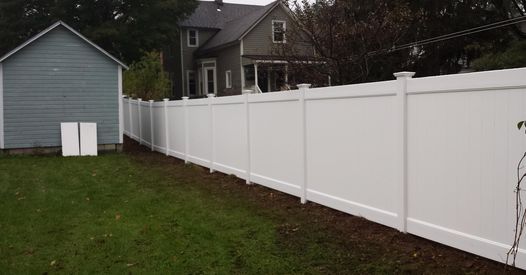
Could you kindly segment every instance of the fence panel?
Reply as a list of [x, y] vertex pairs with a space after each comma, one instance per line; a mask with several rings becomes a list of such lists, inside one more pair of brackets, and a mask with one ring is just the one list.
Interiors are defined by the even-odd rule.
[[130, 106], [129, 105], [131, 112], [131, 137], [137, 141], [139, 141], [139, 120], [138, 105], [138, 101], [136, 100], [132, 100]]
[[154, 135], [154, 150], [159, 152], [166, 153], [166, 145], [165, 124], [164, 107], [162, 102], [156, 102], [153, 106], [152, 110], [153, 115], [154, 129], [153, 131]]
[[251, 180], [256, 183], [287, 193], [300, 197], [302, 184], [301, 180], [301, 143], [302, 135], [300, 127], [301, 123], [298, 93], [288, 93], [286, 94], [267, 94], [259, 96], [252, 96], [249, 103], [251, 158]]
[[149, 102], [142, 102], [141, 101], [140, 106], [141, 112], [140, 110], [141, 122], [140, 124], [141, 128], [140, 135], [141, 136], [142, 144], [144, 144], [150, 147], [152, 142], [151, 138], [150, 123], [150, 111]]
[[185, 152], [185, 120], [184, 107], [182, 102], [171, 102], [168, 108], [169, 126], [169, 151], [169, 155], [177, 157], [184, 160]]
[[128, 136], [130, 136], [130, 132], [129, 105], [129, 100], [131, 100], [127, 98], [123, 98], [123, 120], [124, 134]]
[[[413, 80], [415, 88], [408, 98], [409, 125], [408, 130], [408, 232], [446, 244], [499, 261], [503, 260], [513, 237], [515, 208], [513, 191], [516, 184], [517, 163], [526, 149], [526, 137], [516, 129], [516, 122], [526, 119], [526, 88], [498, 88], [517, 82], [517, 78], [509, 78], [514, 74], [498, 76], [501, 83], [493, 82], [494, 73], [480, 73], [462, 77], [454, 76]], [[518, 256], [521, 266], [524, 267], [525, 253], [523, 249]], [[451, 83], [461, 80], [463, 87], [450, 87]], [[479, 86], [486, 81], [486, 88]], [[432, 84], [437, 81], [436, 85], [431, 86], [422, 84]], [[526, 248], [523, 241], [521, 248]]]
[[246, 178], [247, 162], [247, 135], [245, 111], [243, 96], [236, 96], [225, 99], [221, 98], [213, 99], [217, 103], [212, 106], [213, 130], [213, 151], [214, 164], [213, 169], [219, 171], [229, 174], [233, 174], [241, 178]]
[[188, 159], [192, 162], [210, 168], [211, 154], [212, 156], [211, 147], [211, 124], [208, 103], [208, 99], [197, 99], [192, 101], [186, 108], [188, 108]]
[[[412, 79], [412, 73], [398, 73], [396, 81], [390, 81], [288, 92], [152, 103], [153, 118], [149, 116], [149, 103], [141, 103], [141, 135], [146, 144], [152, 138], [155, 150], [164, 153], [168, 144], [168, 154], [216, 170], [296, 196], [352, 214], [361, 216], [376, 222], [498, 261], [504, 261], [514, 234], [514, 188], [517, 178], [517, 163], [526, 149], [526, 136], [515, 128], [518, 121], [526, 119], [526, 68], [488, 72]], [[139, 135], [137, 100], [124, 99], [124, 132], [136, 140]], [[526, 242], [522, 241], [517, 266], [526, 268]]]
[[[397, 179], [397, 130], [395, 92], [391, 83], [385, 83], [384, 92], [389, 95], [368, 97], [364, 94], [354, 99], [352, 91], [346, 91], [347, 98], [323, 98], [324, 94], [317, 99], [311, 96], [306, 104], [307, 120], [307, 199], [325, 205], [393, 227], [397, 227], [398, 207], [398, 193], [399, 183]], [[367, 85], [362, 91], [368, 92]]]

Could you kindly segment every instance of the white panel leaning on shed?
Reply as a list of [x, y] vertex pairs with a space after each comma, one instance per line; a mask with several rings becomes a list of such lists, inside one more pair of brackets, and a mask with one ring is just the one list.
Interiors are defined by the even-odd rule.
[[73, 156], [79, 156], [80, 152], [79, 141], [79, 136], [78, 123], [74, 122], [70, 122], [68, 123], [61, 123], [61, 132], [62, 150], [62, 154], [64, 157]]
[[80, 156], [97, 156], [98, 151], [97, 150], [97, 123], [80, 123]]

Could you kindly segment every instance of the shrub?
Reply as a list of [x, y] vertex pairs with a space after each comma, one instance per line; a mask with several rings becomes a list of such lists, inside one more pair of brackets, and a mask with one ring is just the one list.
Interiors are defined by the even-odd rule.
[[141, 98], [145, 100], [159, 100], [168, 96], [170, 89], [170, 81], [167, 75], [163, 70], [159, 52], [149, 52], [138, 61], [132, 64], [129, 70], [124, 73], [124, 93], [132, 97]]

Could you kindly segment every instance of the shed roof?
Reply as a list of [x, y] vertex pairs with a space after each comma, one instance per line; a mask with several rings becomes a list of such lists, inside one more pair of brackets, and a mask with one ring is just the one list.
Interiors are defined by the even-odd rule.
[[123, 68], [128, 69], [128, 67], [123, 62], [119, 60], [97, 45], [88, 39], [68, 25], [61, 21], [57, 22], [38, 34], [34, 36], [16, 48], [6, 54], [0, 58], [0, 63], [4, 62], [7, 59], [19, 51], [32, 43], [59, 26], [63, 26], [64, 27], [76, 35], [89, 44], [114, 61], [123, 67]]

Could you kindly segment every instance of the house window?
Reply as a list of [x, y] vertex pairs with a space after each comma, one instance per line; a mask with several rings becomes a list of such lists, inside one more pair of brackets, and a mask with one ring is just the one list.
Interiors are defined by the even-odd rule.
[[195, 96], [196, 94], [196, 81], [195, 72], [193, 71], [187, 71], [187, 86], [188, 96]]
[[190, 47], [197, 47], [199, 43], [198, 30], [193, 29], [189, 29], [188, 31], [187, 29], [187, 46]]
[[272, 22], [272, 38], [274, 43], [286, 43], [286, 33], [285, 35], [286, 29], [286, 21], [274, 20]]
[[232, 74], [230, 70], [229, 70], [225, 72], [226, 80], [225, 79], [226, 83], [226, 88], [232, 88]]

